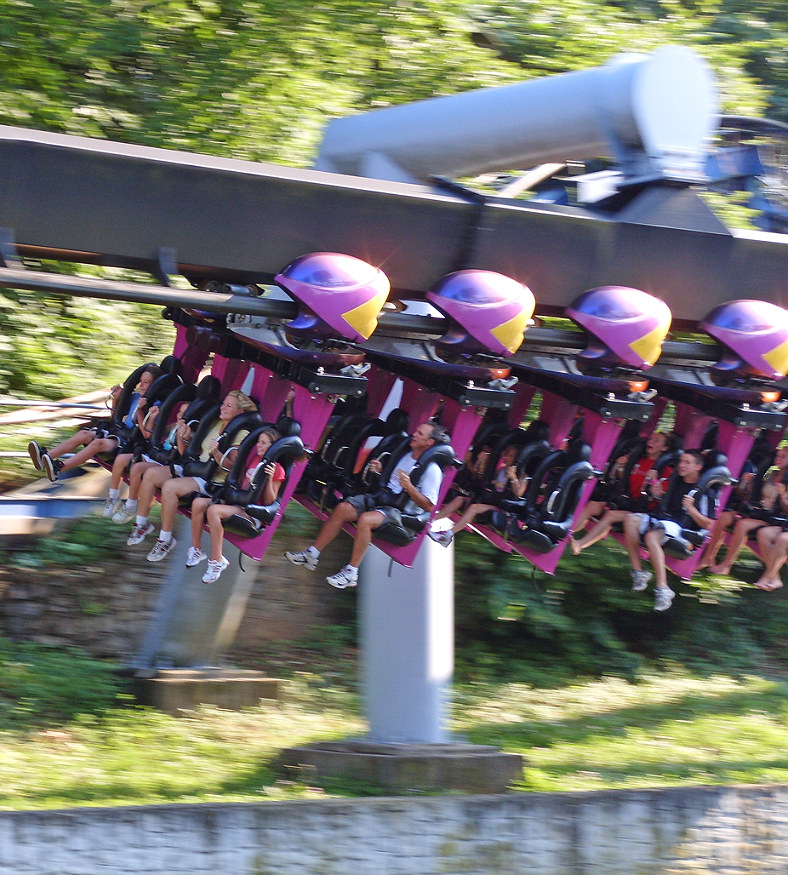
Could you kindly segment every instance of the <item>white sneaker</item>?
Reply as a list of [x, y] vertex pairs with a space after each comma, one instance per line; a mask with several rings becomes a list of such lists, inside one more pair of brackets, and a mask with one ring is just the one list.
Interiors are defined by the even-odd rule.
[[127, 546], [133, 546], [141, 543], [147, 535], [154, 530], [154, 524], [149, 523], [142, 525], [135, 524], [126, 542]]
[[660, 587], [655, 589], [655, 597], [654, 610], [660, 612], [669, 609], [675, 596], [675, 592], [668, 587]]
[[356, 587], [358, 583], [358, 574], [357, 569], [347, 564], [336, 574], [326, 578], [328, 584], [334, 588], [341, 589]]
[[304, 567], [310, 570], [316, 570], [320, 558], [315, 556], [307, 549], [302, 551], [294, 552], [288, 551], [284, 553], [284, 557], [293, 565]]
[[445, 530], [435, 531], [430, 530], [427, 534], [429, 538], [444, 547], [448, 547], [452, 543], [454, 536], [452, 529]]
[[633, 569], [631, 572], [632, 586], [632, 592], [640, 592], [646, 589], [652, 575], [651, 573], [643, 570], [638, 571]]
[[188, 552], [186, 562], [186, 567], [194, 567], [207, 558], [207, 556], [201, 549], [191, 546]]
[[120, 498], [107, 498], [101, 515], [105, 518], [113, 517], [118, 510], [121, 502]]
[[166, 558], [174, 548], [177, 542], [173, 537], [170, 540], [166, 542], [159, 539], [146, 557], [149, 562], [159, 562]]
[[216, 561], [212, 560], [208, 561], [207, 569], [202, 578], [202, 582], [206, 584], [211, 584], [218, 580], [223, 571], [229, 566], [229, 562], [223, 555], [220, 560]]
[[132, 510], [127, 509], [124, 505], [116, 511], [112, 517], [112, 521], [117, 524], [124, 524], [135, 519], [137, 514], [136, 508]]

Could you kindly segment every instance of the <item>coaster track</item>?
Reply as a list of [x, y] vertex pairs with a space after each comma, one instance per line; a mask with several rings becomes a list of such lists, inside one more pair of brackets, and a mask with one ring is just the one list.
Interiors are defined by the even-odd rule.
[[[484, 197], [454, 185], [443, 188], [377, 181], [312, 170], [298, 170], [0, 126], [0, 227], [4, 228], [6, 258], [17, 255], [140, 269], [163, 280], [168, 274], [182, 274], [196, 286], [213, 279], [228, 284], [264, 284], [293, 259], [313, 251], [344, 252], [381, 267], [390, 279], [393, 298], [420, 299], [445, 274], [464, 267], [497, 271], [525, 283], [535, 294], [538, 314], [559, 315], [582, 291], [599, 285], [614, 284], [638, 288], [664, 300], [674, 314], [674, 325], [693, 326], [720, 302], [751, 297], [782, 305], [788, 300], [788, 235], [726, 229], [690, 187], [659, 180], [629, 188], [604, 210]], [[140, 300], [146, 291], [119, 283], [102, 286], [103, 296]], [[212, 308], [224, 312], [255, 312], [255, 303], [213, 298]], [[1, 285], [12, 288], [18, 278], [6, 274]], [[190, 306], [204, 306], [205, 300], [195, 291]], [[87, 283], [73, 294], [91, 294]]]

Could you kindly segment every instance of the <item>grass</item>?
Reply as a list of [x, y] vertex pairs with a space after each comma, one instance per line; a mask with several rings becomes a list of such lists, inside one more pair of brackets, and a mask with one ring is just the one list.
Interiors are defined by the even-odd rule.
[[[662, 659], [648, 668], [644, 657], [623, 661], [619, 676], [613, 676], [615, 661], [600, 662], [608, 676], [579, 678], [555, 655], [557, 635], [570, 647], [562, 617], [548, 613], [546, 599], [524, 599], [521, 585], [516, 599], [536, 612], [542, 634], [530, 656], [504, 655], [475, 633], [458, 652], [451, 729], [457, 739], [523, 754], [525, 770], [513, 790], [554, 792], [712, 784], [788, 783], [788, 685], [780, 634], [764, 637], [771, 649], [756, 649], [744, 631], [764, 631], [784, 609], [786, 591], [739, 601], [733, 597], [743, 585], [736, 580], [699, 578], [692, 584], [700, 602], [717, 605], [718, 623], [692, 624], [691, 636], [703, 658], [671, 662], [670, 639], [654, 637], [654, 650]], [[274, 765], [282, 748], [322, 741], [363, 737], [366, 730], [356, 682], [358, 668], [351, 624], [320, 629], [297, 646], [282, 642], [267, 644], [267, 651], [236, 655], [282, 679], [283, 698], [239, 713], [205, 707], [180, 719], [137, 705], [107, 664], [80, 653], [0, 641], [0, 809], [15, 810], [164, 803], [235, 802], [381, 794], [384, 790], [346, 780], [319, 781], [300, 774], [281, 777]], [[76, 533], [44, 540], [13, 559], [36, 566], [62, 558], [67, 543], [74, 555], [99, 541], [111, 549], [118, 529], [100, 518], [90, 518]], [[602, 551], [595, 561], [609, 574], [621, 563]], [[595, 672], [587, 642], [583, 644], [583, 673]], [[511, 604], [511, 587], [503, 587], [501, 605]], [[773, 655], [769, 665], [759, 670], [765, 652]], [[627, 595], [625, 579], [620, 585], [622, 603]], [[599, 649], [610, 643], [600, 632]], [[580, 585], [574, 572], [571, 592]], [[745, 578], [758, 569], [744, 567]], [[467, 623], [476, 630], [475, 615]]]
[[[273, 767], [281, 748], [328, 740], [363, 737], [365, 728], [353, 679], [356, 673], [354, 652], [345, 648], [333, 655], [313, 650], [286, 658], [280, 650], [284, 695], [279, 702], [263, 701], [258, 707], [235, 713], [207, 707], [181, 719], [130, 704], [130, 698], [103, 690], [105, 708], [97, 707], [98, 692], [85, 710], [53, 698], [34, 668], [35, 648], [3, 650], [0, 675], [31, 673], [26, 719], [0, 719], [0, 809], [34, 809], [97, 805], [254, 801], [376, 794], [376, 788], [337, 781], [320, 784], [314, 779], [283, 779]], [[604, 678], [544, 688], [507, 679], [455, 683], [453, 730], [460, 739], [521, 753], [526, 761], [522, 778], [513, 789], [525, 791], [571, 791], [725, 783], [788, 783], [788, 682], [758, 676], [694, 675], [678, 668], [641, 676], [635, 684], [618, 678]], [[43, 671], [53, 687], [60, 683], [59, 674], [80, 657], [53, 659], [51, 653]], [[0, 700], [9, 691], [0, 679]]]
[[459, 688], [456, 725], [472, 741], [522, 753], [526, 761], [523, 780], [516, 789], [536, 791], [590, 790], [676, 786], [681, 784], [780, 783], [788, 781], [788, 750], [785, 743], [788, 726], [788, 684], [760, 677], [696, 676], [675, 669], [664, 674], [647, 674], [634, 684], [618, 678], [608, 678], [547, 690], [506, 683], [468, 699], [466, 690]]

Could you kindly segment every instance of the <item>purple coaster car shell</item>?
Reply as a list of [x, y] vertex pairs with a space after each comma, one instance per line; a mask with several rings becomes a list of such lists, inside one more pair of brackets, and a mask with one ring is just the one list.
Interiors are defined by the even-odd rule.
[[449, 329], [436, 343], [437, 348], [462, 354], [484, 353], [505, 356], [512, 355], [522, 345], [524, 333], [535, 307], [535, 298], [526, 286], [509, 277], [495, 272], [475, 269], [467, 269], [448, 274], [427, 294], [427, 299], [446, 316], [449, 322]]
[[583, 293], [566, 309], [566, 315], [587, 331], [590, 336], [588, 347], [578, 355], [585, 359], [594, 359], [604, 365], [622, 365], [640, 369], [650, 368], [657, 360], [672, 320], [672, 313], [665, 302], [638, 289], [618, 286], [603, 286]]
[[702, 329], [722, 345], [726, 353], [716, 365], [718, 369], [730, 371], [740, 370], [749, 374], [769, 379], [780, 379], [788, 373], [788, 310], [766, 301], [752, 300], [737, 300], [722, 304], [712, 310], [700, 324]]
[[275, 282], [292, 295], [301, 306], [298, 316], [285, 326], [289, 332], [315, 339], [341, 339], [353, 342], [365, 341], [377, 328], [377, 317], [385, 302], [390, 289], [388, 278], [381, 270], [355, 257], [339, 253], [319, 252], [298, 257], [275, 277]]

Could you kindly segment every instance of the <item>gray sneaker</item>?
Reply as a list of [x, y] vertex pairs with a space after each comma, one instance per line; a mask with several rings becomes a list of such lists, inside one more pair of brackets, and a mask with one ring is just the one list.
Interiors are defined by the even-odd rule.
[[660, 587], [655, 589], [655, 597], [654, 610], [660, 612], [664, 611], [670, 608], [673, 600], [675, 596], [675, 592], [668, 587]]
[[150, 523], [145, 523], [147, 524], [139, 525], [135, 524], [126, 542], [127, 546], [133, 546], [139, 544], [144, 540], [146, 536], [154, 530], [154, 526]]
[[207, 556], [201, 549], [190, 546], [187, 556], [186, 563], [186, 567], [194, 567], [207, 558]]
[[112, 517], [112, 521], [117, 524], [124, 524], [135, 519], [137, 514], [137, 509], [135, 508], [131, 510], [127, 509], [124, 505], [116, 511]]
[[447, 547], [453, 542], [454, 534], [450, 528], [449, 530], [431, 531], [427, 532], [428, 537], [432, 540], [444, 547]]
[[283, 556], [293, 565], [304, 567], [309, 570], [315, 570], [318, 564], [319, 558], [314, 556], [308, 549], [296, 552], [286, 551]]
[[633, 569], [631, 572], [632, 586], [632, 592], [640, 592], [646, 589], [652, 575], [651, 573], [643, 570], [637, 571]]
[[106, 518], [114, 517], [115, 513], [118, 511], [121, 501], [120, 499], [107, 498], [101, 515]]
[[358, 574], [356, 569], [350, 565], [346, 565], [336, 574], [326, 578], [328, 584], [334, 588], [341, 589], [356, 587], [358, 583]]
[[177, 542], [173, 537], [167, 542], [158, 539], [146, 558], [150, 562], [159, 562], [166, 558], [175, 547]]

